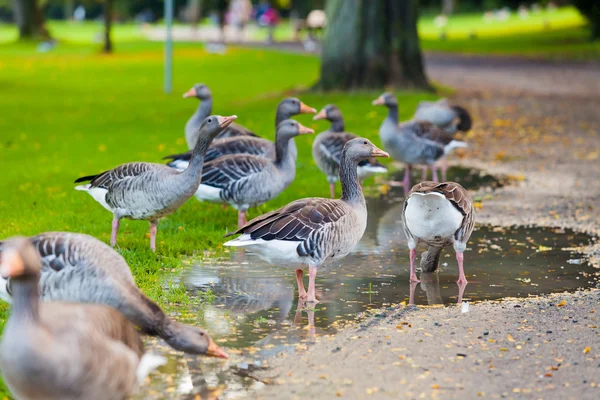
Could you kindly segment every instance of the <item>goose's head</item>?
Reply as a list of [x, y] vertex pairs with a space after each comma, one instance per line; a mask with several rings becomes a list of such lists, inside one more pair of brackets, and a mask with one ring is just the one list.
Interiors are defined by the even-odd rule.
[[397, 107], [398, 105], [397, 99], [395, 95], [389, 92], [385, 92], [372, 102], [372, 105], [376, 106], [381, 105], [388, 107]]
[[375, 146], [370, 140], [363, 138], [356, 138], [351, 140], [346, 143], [343, 149], [343, 153], [345, 153], [348, 158], [358, 161], [364, 160], [373, 157], [389, 157], [389, 154]]
[[341, 112], [338, 107], [332, 104], [328, 104], [330, 105], [327, 105], [313, 117], [313, 120], [317, 120], [326, 119], [331, 122], [333, 121], [340, 120], [342, 117]]
[[210, 89], [204, 84], [199, 83], [197, 84], [196, 84], [190, 89], [185, 93], [183, 94], [183, 98], [188, 98], [193, 97], [197, 98], [201, 100], [207, 100], [211, 98], [212, 96]]
[[288, 119], [283, 121], [278, 125], [276, 135], [277, 138], [292, 138], [299, 135], [304, 134], [310, 134], [315, 133], [313, 129], [306, 127], [294, 120]]
[[0, 256], [0, 275], [4, 278], [20, 279], [31, 278], [39, 275], [41, 268], [41, 260], [38, 252], [27, 238], [21, 237], [15, 237], [4, 241], [2, 253]]
[[279, 103], [277, 110], [278, 114], [287, 115], [289, 119], [289, 117], [300, 114], [312, 113], [316, 113], [316, 109], [308, 106], [298, 99], [299, 98], [291, 97], [283, 100]]
[[206, 331], [198, 327], [178, 323], [174, 323], [171, 327], [173, 330], [171, 337], [168, 339], [168, 343], [174, 348], [189, 354], [203, 355], [211, 357], [228, 359], [227, 353], [220, 348], [213, 340]]
[[203, 135], [213, 139], [224, 129], [232, 123], [237, 119], [237, 115], [228, 116], [224, 116], [212, 115], [205, 118], [202, 123], [199, 129], [200, 131], [200, 135]]

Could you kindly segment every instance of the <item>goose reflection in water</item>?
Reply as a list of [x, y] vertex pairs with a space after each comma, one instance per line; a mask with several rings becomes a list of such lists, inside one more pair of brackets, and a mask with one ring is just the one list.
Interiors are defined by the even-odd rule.
[[[439, 274], [435, 272], [421, 272], [420, 277], [420, 282], [411, 282], [410, 285], [409, 304], [415, 305], [415, 292], [418, 285], [425, 293], [428, 305], [444, 304], [444, 302], [441, 293], [439, 281]], [[464, 293], [467, 283], [463, 282], [464, 283], [457, 284], [458, 288], [457, 303], [462, 304]]]

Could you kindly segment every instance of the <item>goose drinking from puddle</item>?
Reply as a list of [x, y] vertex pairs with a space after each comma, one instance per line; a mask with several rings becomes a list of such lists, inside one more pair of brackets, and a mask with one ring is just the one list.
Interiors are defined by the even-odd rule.
[[[274, 159], [276, 154], [276, 144], [270, 140], [256, 136], [242, 135], [234, 137], [229, 137], [222, 139], [215, 140], [209, 148], [205, 156], [205, 162], [211, 161], [225, 155], [234, 154], [252, 154], [270, 159]], [[275, 126], [275, 130], [282, 121], [289, 119], [296, 115], [304, 113], [316, 113], [315, 109], [306, 105], [297, 98], [291, 97], [283, 100], [279, 103], [276, 111]], [[191, 151], [185, 153], [166, 156], [164, 159], [172, 159], [167, 165], [178, 170], [184, 170], [188, 166], [191, 155]], [[291, 153], [295, 161], [297, 158], [297, 148], [293, 139], [289, 143]]]
[[[367, 219], [367, 211], [364, 197], [357, 173], [357, 166], [360, 161], [374, 157], [388, 157], [389, 155], [372, 144], [368, 139], [357, 138], [347, 142], [342, 151], [340, 163], [340, 178], [342, 189], [342, 199], [308, 198], [297, 200], [279, 209], [255, 218], [236, 231], [227, 235], [241, 234], [242, 235], [225, 243], [226, 246], [246, 247], [270, 263], [295, 269], [300, 299], [316, 302], [315, 289], [315, 281], [317, 270], [323, 263], [344, 257], [354, 248], [365, 232]], [[303, 284], [303, 269], [309, 267], [309, 287], [307, 293]]]
[[[341, 112], [337, 106], [331, 104], [324, 107], [313, 119], [318, 120], [325, 119], [331, 122], [330, 129], [319, 134], [315, 139], [313, 143], [312, 150], [313, 157], [319, 169], [326, 175], [330, 188], [330, 197], [335, 199], [335, 184], [339, 179], [339, 169], [341, 152], [345, 144], [358, 136], [345, 131], [344, 121]], [[374, 158], [363, 160], [358, 164], [358, 177], [361, 182], [373, 175], [377, 173], [387, 173], [387, 168], [381, 164]]]
[[416, 248], [420, 241], [429, 245], [428, 253], [422, 265], [428, 272], [433, 272], [437, 267], [439, 256], [443, 247], [452, 245], [455, 251], [459, 269], [459, 278], [457, 284], [467, 284], [463, 266], [463, 254], [474, 227], [474, 210], [472, 201], [468, 193], [460, 184], [453, 182], [435, 183], [437, 182], [426, 181], [413, 186], [406, 198], [402, 215], [403, 224], [410, 252], [410, 279], [413, 283], [418, 281], [415, 270]]
[[129, 397], [150, 371], [166, 362], [164, 358], [150, 354], [143, 354], [143, 345], [137, 330], [126, 318], [113, 308], [103, 305], [54, 302], [41, 304], [39, 293], [40, 256], [27, 238], [12, 238], [5, 243], [0, 266], [0, 274], [5, 278], [11, 278], [13, 283], [13, 305], [0, 342], [0, 367], [4, 381], [17, 399], [26, 400], [124, 399]]
[[[403, 182], [404, 191], [407, 191], [410, 185], [410, 173], [411, 165], [417, 164], [432, 167], [435, 162], [457, 147], [468, 147], [465, 142], [454, 140], [452, 135], [445, 132], [436, 126], [428, 122], [412, 120], [398, 124], [398, 103], [396, 97], [390, 93], [385, 93], [373, 101], [373, 105], [382, 105], [388, 107], [388, 115], [384, 120], [379, 131], [380, 137], [385, 148], [395, 160], [405, 163], [405, 172]], [[438, 180], [436, 169], [432, 168], [434, 181]]]
[[148, 220], [150, 224], [150, 247], [154, 252], [156, 247], [156, 240], [157, 224], [159, 219], [173, 212], [185, 203], [197, 190], [201, 180], [204, 155], [213, 139], [225, 128], [231, 124], [237, 117], [210, 116], [205, 119], [200, 128], [200, 135], [193, 152], [189, 167], [181, 172], [164, 165], [144, 162], [134, 162], [121, 165], [111, 170], [95, 175], [87, 176], [77, 179], [74, 183], [92, 181], [88, 184], [78, 186], [74, 189], [88, 192], [96, 201], [113, 214], [112, 230], [110, 244], [115, 247], [120, 222], [122, 218], [137, 220]]
[[[188, 156], [188, 162], [190, 157], [198, 139], [200, 127], [202, 123], [212, 112], [213, 101], [212, 94], [207, 85], [199, 83], [194, 85], [191, 89], [184, 93], [183, 98], [196, 98], [200, 100], [200, 104], [194, 114], [188, 120], [185, 126], [185, 138], [189, 149]], [[242, 136], [256, 137], [256, 135], [246, 128], [235, 123], [232, 123], [218, 134], [216, 138], [224, 138]]]
[[315, 133], [312, 129], [306, 127], [293, 120], [285, 120], [278, 125], [276, 136], [276, 155], [273, 160], [251, 154], [233, 154], [224, 156], [205, 164], [201, 182], [195, 195], [198, 200], [228, 204], [238, 210], [238, 228], [243, 226], [246, 222], [246, 212], [251, 206], [261, 204], [276, 197], [291, 184], [295, 177], [296, 170], [295, 159], [290, 150], [289, 142], [297, 135]]
[[[58, 301], [103, 304], [115, 308], [140, 329], [143, 334], [162, 337], [172, 348], [191, 354], [204, 355], [214, 357], [227, 358], [226, 354], [215, 344], [206, 331], [200, 328], [179, 323], [169, 318], [159, 306], [139, 290], [128, 265], [124, 258], [113, 249], [100, 240], [84, 234], [65, 232], [47, 232], [28, 238], [41, 258], [42, 267], [39, 286], [41, 299], [45, 301]], [[10, 301], [14, 283], [12, 279], [0, 280], [0, 294], [5, 301]], [[7, 242], [0, 242], [0, 261], [4, 257], [7, 247]]]

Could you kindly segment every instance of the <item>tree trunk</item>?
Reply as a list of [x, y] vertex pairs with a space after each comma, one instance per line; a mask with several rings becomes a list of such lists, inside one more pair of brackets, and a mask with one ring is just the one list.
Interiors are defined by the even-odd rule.
[[104, 7], [104, 25], [105, 29], [104, 36], [104, 44], [103, 51], [106, 53], [111, 53], [113, 49], [112, 41], [111, 36], [111, 32], [113, 12], [113, 0], [105, 0]]
[[69, 20], [73, 19], [74, 7], [75, 0], [64, 0], [64, 8], [65, 20]]
[[322, 45], [321, 70], [321, 78], [318, 86], [323, 90], [380, 89], [388, 85], [403, 87], [431, 89], [425, 76], [417, 31], [417, 0], [382, 0], [378, 1], [364, 0], [328, 0], [326, 7], [328, 22], [326, 35]]
[[572, 2], [582, 15], [584, 15], [588, 20], [590, 25], [591, 31], [591, 40], [596, 40], [600, 39], [600, 3], [597, 2], [597, 0], [573, 0]]
[[19, 37], [21, 40], [26, 39], [45, 39], [49, 37], [49, 34], [44, 25], [43, 15], [40, 8], [39, 8], [36, 0], [13, 0], [13, 8], [19, 32]]
[[391, 0], [391, 10], [390, 15], [392, 20], [391, 24], [392, 48], [392, 72], [389, 83], [395, 87], [412, 88], [431, 90], [431, 87], [428, 82], [425, 73], [422, 54], [420, 46], [417, 27], [419, 0], [409, 0], [397, 1]]
[[454, 0], [442, 0], [442, 14], [446, 15], [450, 15], [453, 13], [454, 9]]

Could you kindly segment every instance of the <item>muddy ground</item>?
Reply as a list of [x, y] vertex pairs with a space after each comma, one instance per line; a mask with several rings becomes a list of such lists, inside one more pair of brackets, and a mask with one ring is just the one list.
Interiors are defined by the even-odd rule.
[[[461, 312], [461, 306], [431, 307], [398, 306], [381, 312], [376, 317], [331, 336], [316, 337], [316, 343], [300, 354], [277, 356], [260, 377], [271, 379], [274, 383], [255, 393], [254, 397], [264, 399], [309, 398], [315, 399], [346, 398], [421, 398], [600, 399], [600, 290], [588, 290], [577, 293], [471, 304], [467, 313]], [[509, 177], [511, 184], [491, 192], [472, 193], [483, 200], [476, 216], [477, 223], [500, 225], [534, 225], [570, 228], [596, 235], [600, 234], [600, 69], [599, 64], [567, 64], [511, 59], [472, 58], [431, 55], [427, 57], [429, 76], [435, 80], [459, 89], [452, 101], [473, 111], [475, 127], [466, 137], [472, 148], [452, 158], [453, 163], [481, 168], [492, 175]], [[595, 265], [600, 265], [600, 247], [596, 244], [583, 249]], [[467, 278], [469, 255], [465, 254]]]

